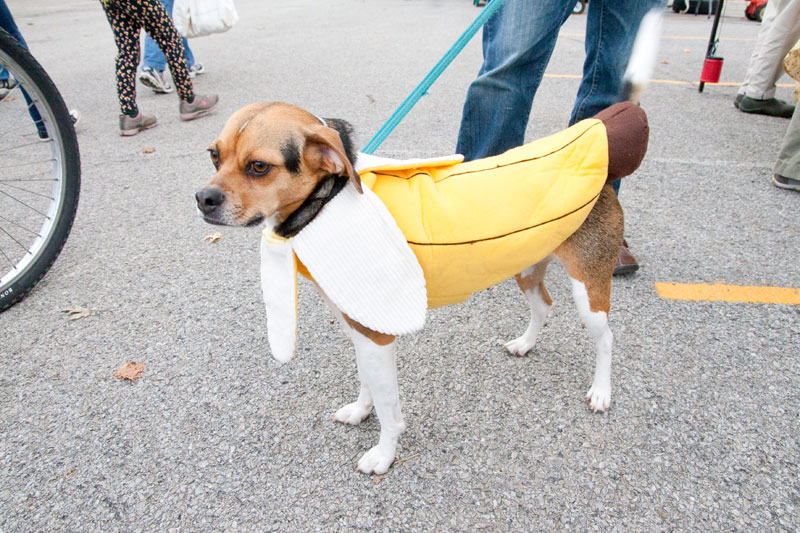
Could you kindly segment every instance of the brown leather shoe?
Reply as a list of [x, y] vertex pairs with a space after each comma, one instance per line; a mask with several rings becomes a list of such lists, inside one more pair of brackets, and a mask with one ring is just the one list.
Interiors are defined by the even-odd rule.
[[639, 266], [637, 261], [628, 248], [626, 240], [623, 240], [618, 256], [618, 262], [614, 269], [613, 276], [630, 274], [638, 270]]

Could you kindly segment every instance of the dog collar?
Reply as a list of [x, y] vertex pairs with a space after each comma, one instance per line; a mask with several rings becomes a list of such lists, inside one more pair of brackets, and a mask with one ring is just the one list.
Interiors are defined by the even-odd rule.
[[418, 261], [394, 219], [382, 201], [367, 187], [360, 195], [349, 182], [297, 235], [289, 239], [278, 236], [270, 230], [264, 230], [261, 245], [261, 281], [267, 315], [268, 338], [273, 356], [282, 363], [288, 361], [295, 352], [297, 333], [297, 273], [301, 263], [325, 295], [341, 312], [366, 327], [384, 334], [399, 335], [419, 330], [424, 326], [427, 308], [427, 297], [424, 275]]

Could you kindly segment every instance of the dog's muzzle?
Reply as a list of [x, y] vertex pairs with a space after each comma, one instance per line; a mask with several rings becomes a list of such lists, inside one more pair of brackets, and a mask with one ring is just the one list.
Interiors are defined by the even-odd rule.
[[207, 187], [197, 192], [195, 196], [198, 208], [206, 218], [216, 218], [215, 215], [219, 215], [219, 209], [225, 201], [225, 194], [220, 190], [213, 187]]

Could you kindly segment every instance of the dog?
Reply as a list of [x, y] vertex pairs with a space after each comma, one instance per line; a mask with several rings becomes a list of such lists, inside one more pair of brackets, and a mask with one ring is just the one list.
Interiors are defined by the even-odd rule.
[[[263, 226], [282, 239], [293, 239], [317, 219], [328, 203], [349, 189], [356, 195], [367, 192], [356, 169], [358, 155], [354, 149], [352, 128], [345, 120], [320, 118], [304, 109], [280, 102], [250, 104], [233, 114], [208, 149], [216, 173], [196, 195], [197, 205], [206, 223], [234, 226]], [[571, 281], [573, 297], [583, 323], [596, 344], [595, 374], [585, 400], [595, 413], [608, 410], [611, 400], [611, 358], [613, 336], [608, 324], [612, 275], [623, 240], [623, 212], [610, 183], [635, 171], [645, 154], [649, 129], [644, 112], [636, 104], [625, 101], [601, 112], [590, 126], [602, 129], [607, 148], [607, 175], [591, 202], [583, 205], [585, 213], [570, 232], [541, 254], [531, 253], [534, 260], [511, 273], [528, 302], [532, 317], [523, 335], [505, 344], [505, 350], [520, 357], [532, 351], [552, 303], [544, 282], [547, 267], [555, 258], [563, 264]], [[333, 420], [345, 424], [360, 424], [375, 408], [380, 424], [380, 441], [359, 459], [356, 470], [369, 474], [384, 474], [395, 460], [398, 437], [406, 429], [400, 405], [396, 367], [397, 335], [365, 324], [332, 301], [324, 287], [319, 289], [355, 347], [360, 386], [359, 398], [336, 411]], [[472, 254], [466, 260], [483, 261], [486, 254]], [[421, 263], [427, 281], [432, 267]], [[628, 86], [635, 95], [641, 94], [637, 87]], [[303, 272], [315, 282], [313, 272]], [[493, 163], [486, 163], [487, 169], [498, 166]], [[571, 134], [583, 138], [583, 132]], [[571, 140], [562, 144], [573, 147]]]

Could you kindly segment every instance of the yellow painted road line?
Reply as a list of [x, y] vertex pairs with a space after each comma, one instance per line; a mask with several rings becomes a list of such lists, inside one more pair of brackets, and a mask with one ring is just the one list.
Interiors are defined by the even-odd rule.
[[[708, 36], [661, 36], [661, 39], [670, 40], [689, 40], [708, 41]], [[731, 37], [722, 37], [718, 40], [725, 41], [752, 42], [756, 42], [757, 38]], [[564, 33], [559, 36], [584, 38], [586, 34], [582, 33]]]
[[[649, 83], [658, 84], [685, 85], [698, 85], [699, 81], [670, 80], [658, 79], [651, 79]], [[547, 73], [543, 75], [545, 78], [566, 79], [582, 79], [582, 75], [570, 74], [551, 74]], [[731, 86], [737, 87], [741, 85], [741, 82], [721, 82], [713, 83], [707, 82], [706, 85]], [[791, 88], [795, 87], [795, 84], [781, 83], [783, 84], [776, 84], [777, 87], [782, 87]]]
[[800, 305], [800, 289], [794, 288], [759, 286], [741, 286], [721, 284], [695, 284], [673, 283], [654, 283], [660, 297], [667, 299], [697, 301], [714, 301]]

